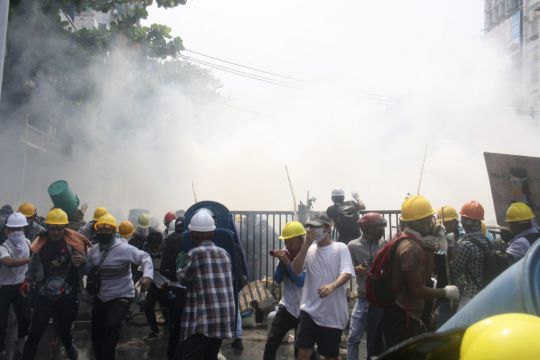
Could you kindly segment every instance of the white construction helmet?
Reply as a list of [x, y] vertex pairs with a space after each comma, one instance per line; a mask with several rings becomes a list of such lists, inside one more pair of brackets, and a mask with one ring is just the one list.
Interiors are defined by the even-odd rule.
[[341, 196], [345, 196], [345, 193], [343, 189], [341, 188], [336, 188], [332, 190], [331, 195], [333, 197]]
[[11, 228], [20, 228], [28, 225], [27, 221], [26, 216], [19, 212], [10, 215], [7, 220], [6, 227]]
[[196, 213], [192, 218], [188, 227], [189, 231], [202, 232], [210, 232], [215, 230], [216, 228], [214, 221], [212, 217], [208, 211], [201, 211], [202, 209]]

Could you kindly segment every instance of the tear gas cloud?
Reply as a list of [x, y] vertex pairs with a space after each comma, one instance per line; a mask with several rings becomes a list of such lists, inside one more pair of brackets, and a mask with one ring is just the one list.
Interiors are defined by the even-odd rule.
[[[65, 101], [52, 89], [42, 88], [35, 92], [29, 105], [35, 113], [54, 105], [63, 114], [71, 114], [69, 133], [91, 140], [73, 141], [69, 155], [44, 164], [23, 166], [24, 156], [14, 162], [4, 156], [3, 166], [18, 174], [15, 187], [3, 175], [0, 187], [14, 189], [4, 194], [2, 202], [36, 201], [42, 214], [50, 206], [45, 189], [55, 179], [66, 179], [90, 209], [103, 205], [126, 217], [129, 208], [147, 208], [159, 215], [170, 209], [186, 208], [193, 203], [192, 180], [199, 200], [210, 199], [224, 203], [231, 209], [265, 210], [293, 208], [284, 167], [289, 167], [297, 199], [303, 201], [307, 190], [318, 199], [316, 209], [326, 209], [331, 188], [341, 186], [349, 193], [356, 190], [370, 209], [397, 209], [407, 193], [416, 193], [425, 146], [429, 146], [421, 190], [436, 207], [447, 203], [457, 207], [473, 197], [486, 205], [488, 220], [494, 219], [490, 188], [483, 158], [484, 151], [537, 156], [538, 125], [514, 115], [519, 86], [509, 60], [481, 38], [454, 31], [460, 10], [470, 2], [463, 0], [436, 12], [430, 1], [364, 3], [362, 12], [353, 4], [329, 4], [323, 1], [270, 4], [195, 2], [174, 10], [152, 12], [149, 20], [165, 23], [174, 21], [167, 16], [185, 16], [187, 21], [169, 23], [190, 49], [190, 45], [211, 49], [210, 39], [235, 38], [227, 52], [215, 52], [304, 79], [299, 89], [282, 88], [215, 73], [223, 82], [222, 98], [205, 98], [193, 82], [181, 87], [159, 76], [149, 76], [148, 67], [135, 61], [130, 50], [117, 46], [105, 61], [96, 59], [79, 72], [96, 87], [90, 100], [76, 107]], [[28, 55], [64, 51], [65, 43], [52, 41], [32, 45]], [[4, 149], [20, 139], [20, 128], [6, 126], [1, 134]], [[24, 121], [20, 112], [7, 112], [5, 125]], [[268, 23], [283, 13], [279, 28]], [[221, 15], [222, 26], [200, 18], [216, 19]], [[224, 6], [238, 7], [241, 11], [222, 11]], [[389, 27], [379, 32], [376, 19]], [[26, 69], [22, 61], [19, 71]]]

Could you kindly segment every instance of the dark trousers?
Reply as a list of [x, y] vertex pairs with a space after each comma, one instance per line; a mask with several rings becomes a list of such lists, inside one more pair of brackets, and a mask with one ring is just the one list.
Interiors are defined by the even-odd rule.
[[29, 298], [22, 296], [19, 292], [20, 283], [17, 285], [6, 285], [0, 286], [0, 351], [5, 350], [6, 328], [7, 328], [10, 308], [12, 304], [18, 323], [18, 338], [21, 339], [28, 335], [30, 324], [31, 316], [30, 303]]
[[180, 360], [216, 360], [222, 343], [222, 339], [210, 338], [205, 336], [201, 334], [196, 334], [189, 337], [181, 343], [182, 350], [181, 357], [175, 359]]
[[53, 318], [57, 334], [65, 348], [68, 349], [72, 348], [73, 344], [71, 329], [73, 322], [77, 317], [79, 306], [79, 302], [77, 298], [73, 296], [66, 296], [56, 300], [51, 300], [43, 296], [39, 296], [35, 305], [29, 336], [25, 345], [23, 355], [23, 360], [30, 360], [34, 359], [40, 341], [43, 334], [46, 329], [50, 319]]
[[186, 290], [178, 287], [171, 287], [168, 289], [169, 307], [169, 336], [167, 352], [168, 359], [170, 360], [174, 359], [177, 351], [178, 351], [178, 358], [181, 358], [181, 350], [179, 345], [180, 341], [180, 328], [182, 313], [185, 303]]
[[98, 297], [94, 297], [92, 312], [92, 320], [91, 335], [93, 348], [96, 360], [114, 360], [116, 357], [116, 347], [119, 337], [122, 325], [132, 301], [132, 298], [118, 298], [103, 303]]
[[368, 359], [374, 356], [378, 356], [386, 350], [386, 347], [384, 339], [383, 324], [384, 309], [375, 306], [370, 304], [368, 309], [367, 324], [367, 355]]
[[401, 308], [395, 305], [389, 308], [385, 308], [383, 318], [383, 328], [386, 345], [389, 348], [398, 344], [408, 339], [426, 332], [425, 326], [419, 321], [412, 318]]
[[270, 333], [267, 340], [264, 351], [264, 360], [274, 360], [276, 357], [276, 353], [284, 337], [290, 329], [296, 329], [298, 325], [298, 319], [293, 316], [287, 311], [285, 307], [280, 306], [276, 314], [271, 326]]
[[155, 312], [155, 306], [158, 301], [164, 317], [167, 321], [167, 316], [166, 311], [163, 310], [168, 308], [168, 303], [167, 290], [158, 289], [156, 285], [152, 283], [149, 288], [144, 302], [144, 309], [147, 321], [150, 327], [152, 332], [159, 333], [159, 330], [157, 324]]

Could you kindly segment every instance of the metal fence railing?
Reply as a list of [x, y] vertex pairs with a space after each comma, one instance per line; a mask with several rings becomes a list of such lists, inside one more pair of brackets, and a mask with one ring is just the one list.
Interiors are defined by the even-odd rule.
[[235, 220], [235, 224], [238, 231], [240, 240], [246, 257], [250, 280], [261, 280], [267, 277], [272, 277], [275, 271], [275, 262], [269, 254], [270, 250], [274, 249], [278, 249], [282, 247], [279, 238], [280, 231], [286, 223], [294, 219], [294, 212], [290, 211], [232, 211]]
[[[269, 254], [270, 250], [284, 247], [279, 239], [279, 235], [284, 225], [289, 221], [295, 220], [295, 213], [291, 211], [231, 211], [234, 217], [240, 240], [242, 244], [248, 265], [249, 277], [251, 281], [274, 277], [273, 276], [276, 264], [273, 258]], [[387, 225], [385, 238], [389, 238], [399, 230], [399, 216], [400, 212], [396, 210], [377, 210], [377, 212], [383, 215], [387, 221]], [[368, 212], [363, 210], [361, 214]]]

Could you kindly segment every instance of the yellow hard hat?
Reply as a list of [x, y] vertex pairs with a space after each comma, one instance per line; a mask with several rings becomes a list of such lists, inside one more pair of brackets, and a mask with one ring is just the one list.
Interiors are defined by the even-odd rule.
[[455, 208], [451, 206], [447, 205], [444, 205], [438, 210], [437, 215], [437, 220], [447, 222], [445, 221], [457, 220], [459, 217], [457, 212]]
[[296, 221], [289, 221], [283, 228], [280, 236], [279, 237], [280, 240], [285, 240], [289, 239], [306, 234], [306, 231], [304, 227], [300, 222]]
[[121, 237], [126, 238], [128, 238], [132, 236], [134, 232], [134, 227], [132, 223], [130, 221], [126, 220], [120, 223], [118, 227], [118, 231]]
[[31, 217], [35, 215], [36, 213], [36, 209], [34, 204], [27, 202], [25, 202], [21, 204], [18, 209], [18, 212], [22, 213], [25, 217]]
[[69, 223], [67, 214], [61, 209], [59, 208], [55, 208], [51, 210], [48, 213], [46, 217], [45, 224], [52, 225], [66, 225]]
[[108, 225], [112, 227], [116, 230], [117, 230], [118, 226], [117, 221], [114, 216], [110, 215], [112, 214], [107, 213], [98, 219], [96, 223], [94, 225], [94, 229], [97, 229], [101, 225]]
[[426, 218], [434, 215], [435, 213], [430, 203], [424, 196], [420, 195], [417, 195], [406, 198], [401, 207], [401, 215], [400, 219], [403, 221], [414, 221]]
[[526, 204], [522, 202], [516, 202], [511, 204], [511, 206], [507, 209], [506, 213], [506, 217], [505, 222], [515, 222], [529, 220], [536, 218], [530, 207]]
[[150, 224], [150, 215], [147, 213], [142, 213], [138, 218], [138, 226], [142, 228], [148, 228]]
[[108, 214], [108, 210], [104, 207], [99, 207], [95, 209], [93, 216], [93, 220], [96, 221], [100, 219], [103, 216], [107, 214]]
[[540, 359], [540, 342], [536, 341], [537, 334], [540, 332], [540, 318], [529, 314], [510, 313], [508, 314], [496, 315], [480, 321], [469, 327], [464, 333], [460, 350], [460, 360], [467, 360], [488, 359], [492, 360], [507, 359]]

